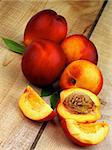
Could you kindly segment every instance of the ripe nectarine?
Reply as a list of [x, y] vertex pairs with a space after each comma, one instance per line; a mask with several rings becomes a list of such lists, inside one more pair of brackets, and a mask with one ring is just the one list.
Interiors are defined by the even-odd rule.
[[64, 40], [61, 45], [64, 52], [67, 58], [67, 62], [68, 64], [76, 60], [82, 59], [90, 61], [94, 63], [95, 64], [97, 64], [98, 58], [97, 50], [94, 44], [88, 39], [85, 36], [81, 35], [73, 35], [71, 36], [70, 36], [64, 39]]
[[66, 36], [67, 32], [67, 23], [64, 17], [63, 16], [57, 15], [57, 13], [55, 11], [51, 10], [45, 10], [41, 11], [34, 15], [29, 21], [26, 27], [24, 34], [24, 41], [25, 45], [29, 45], [32, 41], [38, 40], [36, 39], [38, 38], [46, 39], [54, 41], [58, 43], [62, 41]]
[[44, 87], [49, 85], [51, 84], [59, 77], [63, 70], [65, 66], [65, 57], [61, 48], [59, 45], [51, 41], [47, 40], [38, 39], [38, 40], [32, 43], [27, 47], [22, 59], [22, 70], [25, 76], [31, 83], [36, 85], [40, 87]]
[[29, 85], [21, 96], [19, 100], [19, 106], [24, 115], [30, 119], [41, 122], [43, 121], [47, 121], [53, 119], [56, 115], [56, 114], [53, 110], [39, 95], [38, 95]]
[[102, 87], [103, 83], [103, 79], [102, 74], [96, 65], [86, 60], [76, 60], [78, 61], [74, 61], [66, 67], [64, 71], [61, 76], [60, 81], [60, 86], [62, 89], [66, 89], [74, 87], [77, 87], [87, 89], [96, 94], [98, 94], [100, 91]]

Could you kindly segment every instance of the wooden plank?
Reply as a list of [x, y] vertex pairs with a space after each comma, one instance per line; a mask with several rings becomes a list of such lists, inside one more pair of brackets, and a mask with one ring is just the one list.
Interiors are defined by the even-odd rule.
[[[1, 46], [0, 51], [0, 130], [1, 128], [0, 135], [0, 149], [4, 150], [9, 149], [13, 150], [23, 149], [21, 150], [29, 149], [37, 134], [41, 126], [41, 124], [31, 121], [24, 117], [20, 111], [18, 107], [18, 103], [17, 102], [20, 95], [28, 83], [22, 74], [20, 65], [21, 63], [21, 56], [10, 51], [3, 47], [2, 41], [0, 41]], [[23, 1], [25, 2], [19, 1], [0, 1], [0, 36], [4, 36], [12, 38], [18, 40], [16, 41], [22, 40], [22, 37], [25, 26], [29, 18], [38, 11], [47, 8], [55, 10], [66, 18], [69, 24], [70, 29], [69, 33], [83, 33], [83, 31], [86, 36], [90, 30], [93, 23], [104, 1], [87, 1], [82, 3], [81, 1], [68, 1], [70, 0], [64, 1], [47, 1], [40, 0], [36, 1]], [[52, 136], [48, 132], [46, 144], [49, 140], [48, 135]], [[51, 125], [50, 130], [54, 131]]]
[[84, 2], [80, 1], [58, 0], [50, 1], [52, 0], [46, 1], [48, 0], [29, 1], [24, 2], [15, 0], [12, 1], [6, 1], [0, 2], [0, 11], [1, 9], [0, 18], [0, 35], [16, 39], [22, 39], [23, 32], [29, 18], [34, 14], [39, 11], [43, 9], [52, 9], [56, 11], [58, 13], [62, 15], [67, 19], [69, 31], [68, 31], [71, 35], [75, 30], [76, 35], [78, 33], [83, 33], [83, 31], [85, 35], [87, 35], [97, 15], [99, 10], [101, 7], [103, 3], [103, 0], [94, 1], [88, 0]]
[[[103, 73], [104, 79], [104, 83], [103, 88], [99, 96], [101, 99], [102, 104], [101, 108], [102, 118], [101, 120], [104, 120], [108, 122], [110, 127], [110, 131], [108, 136], [105, 141], [100, 144], [97, 145], [92, 147], [88, 147], [85, 149], [90, 150], [108, 150], [112, 149], [112, 76], [111, 70], [112, 72], [112, 41], [111, 43], [112, 35], [112, 25], [111, 27], [112, 21], [112, 3], [110, 0], [107, 5], [95, 29], [91, 37], [91, 39], [95, 44], [98, 50], [99, 56], [99, 62], [98, 64], [101, 69]], [[56, 121], [54, 122], [50, 122], [44, 131], [35, 149], [48, 150], [46, 149], [55, 150], [69, 150], [80, 150], [84, 148], [82, 148], [77, 146], [70, 142], [65, 136], [59, 124], [60, 123]]]

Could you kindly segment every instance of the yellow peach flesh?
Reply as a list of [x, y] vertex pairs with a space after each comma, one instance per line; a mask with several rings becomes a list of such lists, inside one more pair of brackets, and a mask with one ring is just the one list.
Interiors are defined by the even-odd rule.
[[104, 140], [104, 139], [107, 135], [109, 130], [108, 124], [103, 122], [94, 123], [86, 124], [79, 124], [74, 121], [75, 120], [69, 119], [64, 120], [66, 121], [66, 125], [68, 130], [71, 135], [72, 136], [79, 141], [86, 144], [97, 144]]
[[29, 85], [26, 89], [26, 90], [21, 96], [19, 100], [19, 106], [25, 116], [33, 120], [40, 120], [46, 117], [51, 114], [51, 112], [54, 110], [38, 95]]
[[[91, 92], [87, 90], [79, 88], [70, 88], [72, 89], [65, 90], [60, 93], [60, 102], [57, 107], [57, 111], [60, 116], [65, 119], [73, 119], [78, 122], [93, 122], [97, 120], [101, 117], [100, 110], [100, 104], [99, 100], [97, 96]], [[86, 114], [79, 114], [79, 115], [69, 112], [67, 108], [65, 107], [63, 103], [66, 97], [73, 93], [74, 92], [80, 92], [86, 94], [91, 98], [95, 105], [96, 106], [95, 110], [90, 113]]]

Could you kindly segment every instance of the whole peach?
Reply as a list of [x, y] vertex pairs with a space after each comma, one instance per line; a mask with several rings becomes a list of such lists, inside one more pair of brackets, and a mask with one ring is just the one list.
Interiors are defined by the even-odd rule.
[[64, 17], [59, 15], [57, 15], [57, 13], [55, 11], [51, 10], [44, 10], [42, 11], [41, 11], [34, 15], [29, 21], [26, 27], [24, 34], [24, 41], [25, 45], [29, 45], [32, 41], [34, 41], [38, 38], [46, 39], [54, 41], [59, 43], [60, 42], [66, 37], [67, 31], [67, 23]]
[[43, 87], [51, 84], [52, 83], [59, 77], [63, 70], [65, 66], [65, 57], [62, 50], [60, 46], [54, 42], [47, 40], [38, 39], [37, 41], [33, 42], [27, 47], [22, 59], [22, 69], [23, 73], [28, 80], [32, 83], [40, 87]]
[[73, 61], [81, 59], [87, 60], [93, 62], [95, 64], [97, 64], [98, 58], [97, 50], [94, 44], [88, 39], [85, 36], [81, 35], [74, 35], [70, 36], [65, 39], [64, 40], [61, 45], [64, 52], [67, 58], [67, 60], [68, 64], [72, 62]]
[[102, 87], [103, 83], [103, 79], [102, 74], [96, 65], [90, 62], [91, 61], [83, 60], [76, 60], [78, 61], [74, 61], [66, 67], [64, 71], [61, 76], [60, 81], [60, 86], [62, 89], [66, 89], [76, 87], [83, 88], [89, 90], [94, 93], [97, 94], [99, 93]]

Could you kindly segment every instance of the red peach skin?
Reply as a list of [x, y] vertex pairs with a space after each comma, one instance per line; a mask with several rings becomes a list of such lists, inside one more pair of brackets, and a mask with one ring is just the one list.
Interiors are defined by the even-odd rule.
[[51, 41], [47, 40], [38, 39], [38, 40], [34, 42], [27, 47], [22, 59], [22, 70], [25, 76], [31, 83], [40, 87], [44, 87], [49, 85], [53, 83], [61, 74], [63, 70], [65, 67], [65, 57], [63, 52], [60, 46], [57, 44]]
[[64, 17], [63, 16], [57, 15], [58, 14], [54, 11], [49, 9], [48, 10], [44, 10], [39, 12], [32, 17], [29, 21], [26, 27], [24, 34], [24, 41], [25, 45], [28, 45], [33, 41], [37, 40], [37, 38], [47, 39], [59, 43], [66, 37], [67, 31], [67, 23]]
[[70, 36], [64, 39], [64, 40], [61, 45], [64, 52], [67, 58], [67, 62], [68, 64], [74, 61], [82, 59], [90, 61], [95, 64], [97, 64], [98, 59], [98, 55], [97, 50], [94, 44], [88, 39], [85, 36], [81, 35], [73, 35], [71, 36]]

